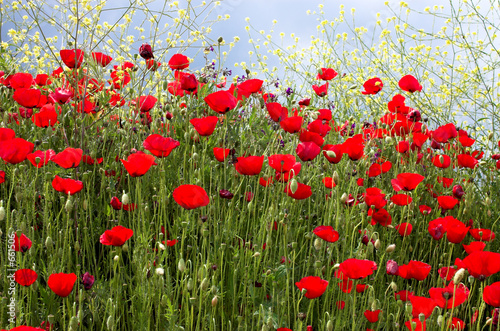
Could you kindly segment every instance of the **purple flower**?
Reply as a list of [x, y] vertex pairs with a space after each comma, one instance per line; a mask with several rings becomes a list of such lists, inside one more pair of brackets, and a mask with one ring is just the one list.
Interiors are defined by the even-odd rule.
[[289, 96], [293, 93], [295, 92], [289, 87], [288, 87], [285, 92], [286, 92], [287, 96]]
[[90, 275], [87, 271], [83, 276], [82, 274], [82, 283], [84, 287], [85, 290], [89, 290], [91, 289], [93, 285], [95, 280], [94, 276]]
[[139, 49], [139, 52], [140, 56], [146, 60], [148, 60], [154, 58], [152, 49], [150, 45], [146, 43], [144, 45], [143, 43]]

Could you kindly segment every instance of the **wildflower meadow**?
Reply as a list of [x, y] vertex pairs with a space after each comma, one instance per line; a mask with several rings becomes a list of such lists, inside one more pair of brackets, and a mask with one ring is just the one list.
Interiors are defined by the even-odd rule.
[[[356, 20], [356, 10], [337, 5], [336, 17], [322, 4], [307, 13], [317, 18], [316, 33], [307, 41], [279, 31], [279, 22], [266, 32], [248, 18], [244, 23], [247, 36], [215, 36], [212, 29], [230, 18], [216, 11], [228, 1], [133, 1], [115, 8], [103, 0], [0, 1], [0, 330], [45, 330], [214, 330], [310, 331], [329, 330], [498, 330], [500, 305], [500, 197], [500, 45], [498, 41], [500, 5], [496, 0], [459, 0], [419, 10], [404, 2], [390, 3], [369, 28]], [[244, 44], [251, 49], [247, 57], [229, 64], [230, 55]], [[433, 22], [424, 28], [414, 22]]]

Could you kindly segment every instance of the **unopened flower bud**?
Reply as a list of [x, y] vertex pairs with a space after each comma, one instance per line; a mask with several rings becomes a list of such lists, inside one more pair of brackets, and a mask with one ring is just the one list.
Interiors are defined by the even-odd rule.
[[2, 205], [0, 205], [0, 221], [3, 221], [5, 219], [6, 213], [5, 208], [3, 206], [3, 202], [2, 200]]
[[186, 264], [183, 258], [181, 257], [178, 263], [178, 270], [182, 273], [184, 272], [186, 268]]
[[335, 158], [336, 157], [336, 153], [334, 151], [328, 150], [327, 149], [326, 154], [327, 156], [331, 158]]
[[122, 202], [122, 204], [126, 205], [130, 204], [130, 200], [129, 195], [125, 193], [125, 192], [124, 190], [121, 198]]
[[374, 244], [375, 249], [379, 250], [381, 246], [381, 243], [379, 239], [377, 239]]
[[68, 198], [65, 205], [65, 211], [70, 214], [73, 209], [73, 203], [71, 199], [72, 198]]
[[392, 144], [393, 142], [393, 138], [389, 136], [388, 135], [385, 139], [385, 142], [388, 144]]
[[465, 274], [465, 270], [464, 268], [460, 268], [455, 274], [453, 278], [453, 283], [456, 285], [458, 285], [462, 280]]
[[117, 255], [114, 256], [114, 261], [117, 262], [119, 261], [119, 256]]
[[347, 193], [343, 193], [340, 199], [340, 200], [342, 203], [346, 203], [348, 199], [348, 195]]
[[322, 244], [321, 239], [317, 238], [316, 238], [314, 242], [314, 247], [316, 250], [320, 250], [322, 246]]
[[295, 178], [292, 178], [290, 185], [290, 190], [292, 194], [296, 194], [294, 193], [296, 192], [298, 188], [298, 184]]
[[53, 245], [53, 242], [51, 237], [49, 236], [46, 238], [45, 245], [47, 249], [51, 249]]
[[206, 278], [204, 278], [201, 283], [200, 285], [200, 289], [203, 291], [204, 291], [208, 290], [209, 284], [209, 280]]
[[212, 307], [213, 307], [215, 308], [218, 302], [218, 297], [216, 296], [215, 295], [211, 301], [211, 303]]
[[78, 330], [78, 318], [76, 316], [72, 316], [70, 320], [69, 327], [70, 330], [76, 330], [74, 331]]
[[387, 246], [386, 251], [388, 253], [393, 253], [391, 252], [395, 251], [396, 245], [394, 244], [390, 244], [392, 245]]
[[396, 292], [398, 289], [398, 287], [396, 283], [395, 282], [391, 282], [390, 285], [391, 289]]
[[439, 315], [437, 319], [437, 322], [438, 326], [441, 326], [444, 318], [442, 315]]
[[156, 268], [155, 273], [159, 276], [163, 276], [164, 274], [164, 269], [162, 268]]
[[332, 176], [332, 178], [333, 180], [336, 185], [339, 184], [340, 181], [338, 172], [336, 171], [335, 170]]
[[329, 320], [326, 325], [326, 330], [329, 331], [333, 331], [334, 329], [334, 328], [333, 324], [331, 320]]
[[106, 325], [109, 331], [110, 330], [114, 330], [115, 322], [114, 317], [111, 315], [110, 315], [107, 320]]

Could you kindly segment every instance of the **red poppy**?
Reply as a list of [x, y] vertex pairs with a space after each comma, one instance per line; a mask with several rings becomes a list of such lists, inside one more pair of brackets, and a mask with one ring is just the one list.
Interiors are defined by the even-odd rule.
[[474, 229], [470, 229], [469, 232], [474, 239], [478, 241], [491, 241], [495, 239], [495, 233], [492, 231], [488, 229], [478, 228]]
[[432, 313], [437, 304], [436, 304], [432, 298], [428, 298], [414, 295], [409, 297], [412, 307], [412, 315], [414, 318], [418, 318], [421, 313], [425, 316], [426, 320]]
[[222, 162], [228, 157], [231, 151], [231, 149], [215, 147], [213, 149], [214, 158], [215, 157], [217, 161]]
[[402, 77], [398, 83], [398, 86], [403, 90], [412, 93], [416, 91], [421, 91], [422, 87], [414, 76], [410, 75], [407, 75]]
[[447, 143], [449, 139], [450, 139], [454, 138], [458, 136], [458, 133], [454, 124], [453, 123], [449, 123], [444, 125], [437, 128], [436, 130], [432, 131], [431, 135], [434, 141], [438, 143]]
[[123, 246], [127, 240], [131, 238], [133, 234], [133, 230], [127, 228], [120, 225], [114, 227], [110, 230], [106, 230], [100, 237], [100, 243], [104, 245], [113, 246]]
[[439, 206], [444, 210], [450, 210], [454, 208], [459, 202], [460, 201], [456, 199], [452, 196], [438, 196], [437, 198]]
[[326, 177], [322, 179], [322, 181], [326, 188], [332, 189], [333, 188], [337, 185], [336, 184], [333, 179], [332, 177]]
[[424, 205], [420, 205], [419, 207], [419, 211], [420, 211], [422, 215], [427, 215], [431, 213], [432, 209], [431, 207]]
[[431, 266], [423, 262], [419, 261], [410, 260], [410, 262], [406, 265], [400, 265], [398, 271], [399, 276], [405, 279], [414, 279], [420, 281], [424, 280], [427, 277], [431, 270]]
[[297, 183], [298, 185], [296, 190], [293, 194], [290, 185], [291, 187], [291, 182], [288, 182], [287, 186], [285, 188], [284, 192], [289, 196], [297, 200], [303, 200], [309, 198], [312, 194], [312, 192], [311, 187], [305, 184], [301, 183]]
[[15, 138], [15, 132], [13, 129], [7, 128], [0, 128], [0, 142], [13, 139]]
[[176, 188], [173, 192], [173, 198], [179, 205], [185, 209], [189, 210], [205, 206], [210, 202], [210, 200], [206, 192], [202, 187], [195, 185], [184, 184]]
[[392, 218], [391, 216], [386, 209], [380, 209], [375, 212], [372, 213], [371, 224], [374, 225], [378, 223], [382, 226], [386, 227], [392, 223]]
[[404, 302], [408, 301], [409, 299], [414, 293], [406, 290], [402, 290], [400, 291], [395, 293], [395, 299], [397, 300], [401, 300]]
[[42, 97], [41, 91], [37, 89], [34, 89], [23, 88], [15, 90], [15, 91], [12, 98], [20, 105], [23, 107], [29, 108], [33, 108], [38, 106]]
[[157, 98], [153, 96], [149, 95], [145, 96], [140, 96], [139, 98], [135, 99], [136, 104], [138, 104], [138, 109], [142, 112], [147, 112], [151, 110], [155, 105], [157, 101]]
[[357, 284], [356, 287], [356, 292], [359, 293], [364, 293], [370, 286], [366, 284]]
[[492, 306], [498, 308], [500, 307], [500, 281], [485, 287], [483, 293], [483, 299], [487, 304]]
[[14, 251], [25, 253], [28, 249], [30, 249], [32, 245], [32, 241], [25, 235], [23, 233], [19, 238], [16, 232], [14, 235]]
[[5, 182], [5, 172], [0, 170], [0, 184], [4, 182]]
[[100, 52], [93, 52], [92, 55], [92, 57], [96, 63], [103, 67], [105, 67], [112, 61], [112, 57], [104, 54]]
[[442, 184], [444, 188], [448, 188], [452, 185], [454, 180], [453, 178], [449, 178], [438, 176], [437, 177], [437, 182]]
[[266, 108], [271, 118], [274, 122], [280, 122], [288, 117], [288, 109], [280, 104], [276, 102], [272, 102], [274, 103], [266, 103]]
[[379, 314], [383, 311], [379, 310], [375, 310], [375, 311], [370, 310], [366, 310], [364, 313], [364, 315], [368, 321], [368, 322], [373, 323], [374, 323], [378, 322], [379, 318]]
[[375, 262], [368, 260], [363, 260], [351, 258], [346, 260], [340, 264], [338, 271], [342, 273], [346, 277], [352, 279], [361, 279], [373, 274], [374, 270], [377, 270], [377, 265]]
[[116, 71], [112, 71], [110, 75], [112, 84], [115, 89], [120, 89], [127, 85], [131, 81], [131, 77], [128, 71], [120, 70], [118, 71], [114, 70]]
[[370, 187], [372, 188], [367, 188], [365, 193], [363, 194], [366, 205], [376, 209], [382, 209], [387, 203], [384, 192], [382, 194], [382, 190], [376, 187]]
[[442, 267], [438, 269], [438, 273], [441, 278], [447, 281], [451, 281], [458, 270], [458, 269], [454, 267]]
[[74, 148], [68, 147], [63, 151], [59, 153], [52, 158], [52, 161], [61, 167], [65, 169], [74, 168], [78, 167], [81, 161], [83, 150], [78, 148]]
[[463, 264], [465, 265], [470, 275], [476, 279], [483, 280], [488, 277], [499, 272], [500, 272], [500, 253], [496, 253], [487, 251], [478, 251], [472, 253], [462, 260]]
[[324, 137], [330, 132], [331, 128], [331, 126], [327, 124], [329, 123], [324, 123], [323, 119], [319, 118], [315, 120], [308, 124], [307, 129], [308, 130], [312, 132], [318, 133], [320, 136]]
[[86, 164], [91, 166], [95, 164], [95, 163], [100, 164], [103, 162], [103, 158], [102, 157], [100, 158], [94, 159], [89, 155], [83, 155], [82, 157], [82, 161]]
[[83, 184], [81, 181], [75, 180], [68, 178], [64, 179], [56, 175], [53, 181], [52, 182], [52, 186], [56, 191], [61, 192], [65, 194], [68, 194], [73, 195], [79, 192], [83, 189]]
[[317, 145], [313, 142], [300, 142], [296, 148], [296, 152], [300, 159], [305, 162], [313, 160], [321, 151], [321, 147]]
[[49, 94], [49, 99], [52, 103], [65, 104], [73, 97], [73, 93], [72, 90], [60, 88], [56, 88], [54, 91]]
[[76, 274], [72, 273], [67, 274], [65, 273], [56, 273], [50, 275], [48, 279], [47, 284], [52, 291], [57, 295], [61, 297], [67, 297], [72, 291], [77, 278]]
[[383, 87], [383, 83], [380, 78], [376, 77], [366, 81], [363, 85], [364, 89], [364, 91], [362, 91], [362, 94], [367, 95], [374, 95], [381, 91]]
[[450, 216], [446, 216], [448, 217], [434, 219], [434, 220], [430, 221], [428, 225], [428, 231], [431, 236], [436, 240], [440, 240], [443, 237], [447, 230], [447, 227], [448, 219], [453, 218]]
[[154, 58], [153, 51], [151, 45], [145, 43], [141, 45], [139, 49], [139, 54], [143, 59], [148, 60]]
[[275, 331], [292, 331], [292, 330], [288, 328], [282, 327], [283, 328], [279, 328]]
[[110, 205], [111, 205], [113, 209], [117, 210], [121, 210], [123, 205], [121, 201], [116, 197], [112, 197], [111, 202], [110, 200]]
[[215, 116], [207, 116], [209, 117], [198, 118], [194, 118], [190, 120], [190, 122], [194, 127], [200, 136], [210, 136], [214, 131], [218, 121], [218, 118]]
[[319, 277], [315, 276], [308, 276], [303, 278], [298, 282], [295, 283], [295, 284], [301, 292], [304, 289], [306, 289], [306, 294], [305, 292], [304, 296], [309, 299], [313, 299], [321, 296], [325, 292], [328, 285], [328, 281], [324, 280]]
[[319, 97], [323, 97], [327, 95], [328, 91], [329, 84], [327, 83], [324, 84], [320, 86], [316, 85], [312, 85], [312, 87], [314, 91]]
[[273, 184], [273, 177], [260, 177], [259, 180], [259, 185], [266, 187]]
[[7, 163], [13, 164], [17, 164], [25, 160], [26, 160], [28, 154], [32, 153], [34, 148], [34, 144], [25, 140], [21, 138], [13, 138], [13, 139], [2, 141], [0, 141], [0, 157]]
[[301, 142], [305, 142], [310, 141], [315, 142], [318, 146], [322, 146], [324, 142], [324, 139], [319, 134], [315, 132], [311, 132], [305, 129], [301, 129], [300, 132], [299, 139]]
[[125, 167], [127, 171], [131, 177], [139, 177], [144, 175], [151, 167], [151, 166], [155, 164], [155, 158], [153, 155], [149, 155], [139, 151], [139, 152], [128, 155], [127, 161], [120, 159], [120, 160]]
[[332, 226], [317, 226], [312, 232], [320, 238], [328, 242], [332, 243], [336, 242], [339, 238], [339, 234], [338, 232], [334, 230]]
[[18, 269], [14, 274], [14, 278], [16, 282], [22, 286], [26, 287], [32, 285], [36, 280], [38, 276], [38, 275], [34, 270], [28, 269]]
[[261, 172], [264, 160], [264, 156], [249, 156], [245, 157], [237, 157], [237, 161], [234, 165], [237, 172], [243, 175], [249, 175], [247, 176], [257, 175]]
[[407, 321], [406, 320], [405, 325], [409, 331], [426, 331], [426, 325], [425, 321], [423, 322], [420, 321], [418, 317], [416, 318], [411, 319], [413, 320]]
[[395, 204], [401, 206], [405, 206], [411, 203], [412, 202], [412, 198], [408, 195], [404, 194], [397, 194], [391, 197], [391, 201]]
[[461, 242], [464, 239], [468, 232], [470, 228], [460, 221], [452, 217], [448, 219], [448, 220], [446, 228], [447, 232], [447, 238], [449, 242], [457, 244]]
[[479, 161], [475, 158], [470, 155], [466, 154], [461, 154], [457, 156], [457, 161], [459, 166], [462, 167], [466, 168], [473, 169], [478, 165]]
[[[257, 79], [247, 79], [241, 83], [236, 86], [236, 88], [238, 95], [238, 99], [241, 99], [241, 96], [245, 96], [246, 98], [250, 97], [251, 94], [259, 92], [262, 86], [263, 82], [263, 80]], [[230, 87], [234, 88], [234, 84]], [[228, 92], [232, 92], [231, 88]]]
[[435, 166], [439, 168], [448, 168], [451, 164], [451, 159], [448, 155], [444, 155], [437, 155], [432, 158], [432, 162], [434, 165]]
[[353, 281], [349, 279], [345, 278], [347, 279], [343, 279], [342, 282], [339, 282], [338, 285], [342, 292], [347, 293], [351, 293], [353, 285]]
[[174, 54], [170, 59], [168, 63], [169, 67], [173, 70], [181, 70], [186, 68], [189, 67], [189, 61], [188, 57], [182, 54]]
[[406, 222], [396, 226], [396, 228], [399, 234], [404, 237], [407, 236], [409, 236], [412, 232], [412, 224], [410, 223], [406, 223]]
[[11, 88], [15, 90], [23, 88], [29, 89], [33, 84], [34, 80], [33, 81], [33, 76], [29, 73], [17, 73], [15, 74], [10, 76], [9, 83]]
[[439, 307], [448, 309], [452, 309], [453, 307], [457, 307], [463, 303], [468, 299], [469, 294], [469, 290], [464, 284], [458, 284], [456, 287], [453, 282], [450, 282], [449, 285], [444, 288], [430, 288], [429, 291], [430, 296]]
[[482, 251], [485, 249], [486, 245], [484, 242], [480, 241], [476, 241], [472, 242], [468, 245], [462, 244], [463, 247], [467, 254], [471, 254], [474, 252], [478, 251]]
[[39, 112], [34, 114], [31, 118], [32, 121], [37, 127], [46, 128], [50, 126], [54, 126], [57, 122], [57, 114], [55, 110], [53, 105], [49, 104], [46, 104], [41, 108]]
[[[323, 146], [323, 154], [328, 161], [333, 164], [336, 164], [340, 162], [342, 158], [343, 155], [342, 144], [336, 145], [326, 144], [328, 145]], [[334, 152], [332, 153], [328, 153], [328, 151]]]
[[204, 100], [211, 109], [220, 114], [224, 114], [231, 110], [235, 108], [237, 104], [237, 100], [230, 92], [226, 91], [218, 91], [205, 96]]
[[321, 68], [318, 73], [316, 79], [320, 79], [326, 81], [330, 80], [336, 77], [338, 74], [334, 69], [330, 68]]
[[152, 134], [145, 139], [143, 143], [143, 147], [157, 157], [166, 157], [170, 154], [172, 150], [180, 146], [179, 142], [169, 137], [163, 137], [158, 134]]
[[[46, 165], [53, 159], [56, 154], [54, 150], [49, 149], [45, 151], [38, 150], [32, 153], [27, 155], [27, 159], [31, 162], [32, 165], [38, 168], [40, 168]], [[40, 158], [39, 159], [38, 163], [36, 162], [36, 158]]]
[[84, 53], [82, 50], [78, 49], [64, 49], [66, 50], [61, 50], [60, 53], [61, 59], [68, 68], [79, 68], [81, 65], [84, 59]]
[[466, 325], [464, 321], [456, 317], [452, 317], [451, 322], [449, 319], [448, 322], [448, 329], [453, 330], [465, 330]]
[[150, 59], [146, 60], [146, 66], [148, 70], [155, 71], [161, 66], [161, 63], [153, 59]]
[[281, 173], [290, 171], [296, 163], [296, 159], [294, 155], [288, 154], [282, 155], [284, 154], [276, 154], [268, 157], [268, 162], [270, 167], [277, 171]]
[[281, 128], [285, 131], [292, 134], [300, 131], [303, 121], [303, 117], [299, 116], [292, 116], [282, 119], [279, 124]]
[[394, 190], [398, 192], [402, 190], [408, 191], [412, 191], [413, 190], [417, 187], [420, 182], [422, 182], [425, 177], [419, 174], [413, 173], [401, 173], [399, 174], [398, 174], [396, 179], [391, 179], [391, 184]]

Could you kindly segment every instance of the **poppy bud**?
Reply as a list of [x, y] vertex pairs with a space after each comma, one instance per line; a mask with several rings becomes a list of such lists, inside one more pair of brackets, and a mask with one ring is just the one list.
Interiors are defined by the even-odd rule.
[[426, 314], [420, 313], [418, 316], [420, 322], [424, 322], [426, 318], [425, 315]]
[[5, 219], [6, 213], [5, 208], [3, 206], [3, 201], [4, 200], [0, 201], [0, 221], [3, 221]]
[[164, 269], [159, 267], [160, 268], [156, 268], [155, 271], [155, 273], [159, 276], [163, 276], [164, 274]]
[[456, 285], [458, 285], [462, 280], [465, 274], [465, 270], [466, 269], [462, 268], [456, 272], [453, 278], [453, 283]]
[[348, 199], [348, 195], [347, 193], [343, 193], [340, 199], [340, 200], [342, 203], [346, 203]]
[[114, 316], [110, 315], [107, 320], [106, 324], [108, 329], [110, 330], [114, 330], [114, 326], [115, 322], [113, 317]]
[[194, 287], [194, 282], [192, 278], [189, 278], [187, 284], [187, 288], [190, 292]]
[[335, 152], [331, 150], [327, 150], [326, 153], [326, 155], [330, 158], [336, 158], [336, 154]]
[[185, 270], [186, 266], [186, 264], [183, 258], [181, 258], [178, 263], [178, 269], [182, 274]]
[[398, 289], [398, 287], [396, 283], [395, 282], [391, 282], [390, 285], [391, 289], [396, 292]]
[[385, 142], [388, 144], [392, 144], [393, 142], [393, 138], [389, 136], [388, 135], [385, 139]]
[[130, 200], [129, 195], [125, 193], [125, 192], [124, 190], [121, 198], [122, 202], [123, 205], [127, 205], [130, 204]]
[[78, 328], [78, 320], [76, 316], [72, 316], [74, 317], [71, 317], [69, 325], [69, 329], [72, 330], [77, 330]]
[[488, 140], [491, 141], [493, 140], [494, 136], [493, 132], [490, 132], [488, 136]]
[[326, 325], [326, 330], [329, 331], [333, 331], [334, 329], [334, 328], [333, 324], [331, 320], [329, 320]]
[[203, 291], [204, 291], [208, 290], [209, 284], [209, 280], [206, 278], [204, 278], [201, 283], [200, 285], [200, 289]]
[[437, 323], [440, 327], [442, 324], [443, 320], [443, 316], [441, 315], [439, 315], [437, 319]]
[[69, 213], [71, 212], [73, 208], [73, 204], [72, 200], [68, 197], [68, 198], [65, 205], [65, 210], [68, 214]]
[[122, 251], [124, 252], [128, 252], [128, 243], [124, 243], [122, 246]]
[[253, 254], [252, 257], [259, 257], [260, 256], [260, 252], [257, 252]]
[[439, 155], [439, 162], [442, 164], [444, 164], [444, 156], [443, 155]]
[[488, 210], [487, 213], [488, 217], [491, 217], [492, 215], [492, 214], [491, 210]]
[[295, 194], [296, 190], [297, 192], [298, 187], [298, 183], [295, 178], [292, 178], [290, 185], [290, 190], [292, 194]]
[[316, 250], [320, 250], [322, 246], [322, 241], [318, 238], [316, 238], [314, 242], [314, 247]]
[[117, 262], [119, 261], [119, 256], [117, 255], [115, 255], [113, 259], [116, 263]]
[[45, 245], [47, 249], [51, 249], [53, 245], [53, 242], [50, 236], [49, 236], [46, 238]]
[[378, 239], [377, 239], [374, 244], [375, 249], [379, 250], [381, 246], [380, 240]]

